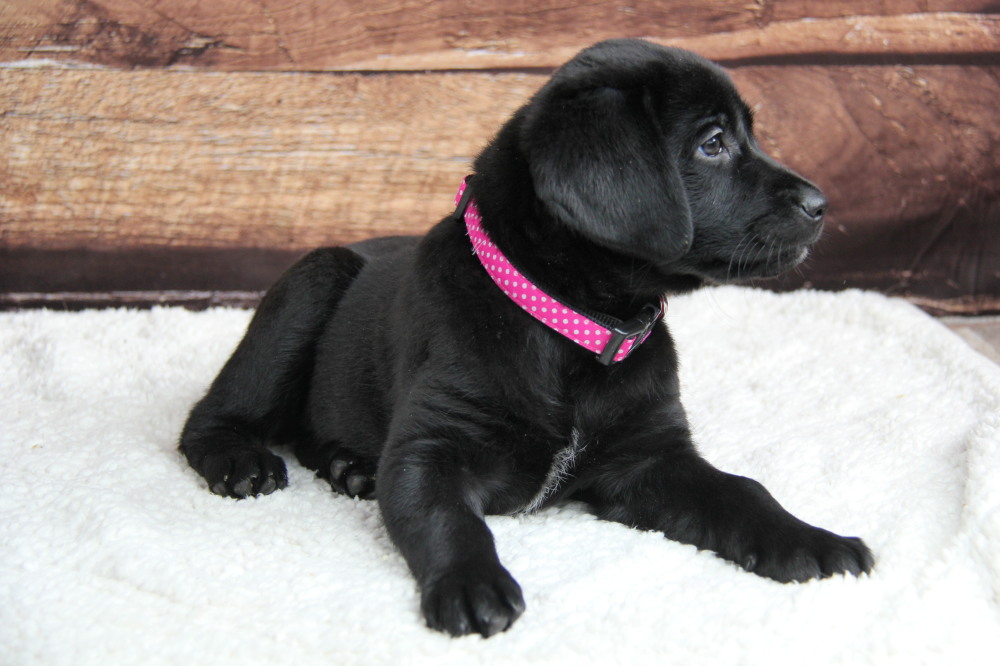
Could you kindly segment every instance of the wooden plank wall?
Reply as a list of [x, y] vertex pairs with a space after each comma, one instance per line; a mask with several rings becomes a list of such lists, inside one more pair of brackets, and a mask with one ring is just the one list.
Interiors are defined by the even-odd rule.
[[589, 44], [608, 37], [635, 36], [695, 50], [724, 64], [756, 112], [765, 149], [820, 184], [832, 201], [825, 240], [807, 267], [771, 286], [868, 287], [906, 296], [936, 312], [1000, 312], [1000, 121], [1000, 3], [981, 0], [735, 0], [566, 3], [550, 1], [280, 0], [250, 3], [233, 0], [0, 0], [0, 307], [177, 303], [251, 303], [287, 264], [308, 248], [392, 233], [420, 233], [449, 211], [453, 193], [477, 151], [558, 65]]

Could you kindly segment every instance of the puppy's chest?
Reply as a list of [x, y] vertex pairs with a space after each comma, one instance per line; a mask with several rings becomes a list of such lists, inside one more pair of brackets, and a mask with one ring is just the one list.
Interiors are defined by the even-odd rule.
[[522, 513], [531, 513], [544, 506], [546, 502], [554, 497], [557, 492], [565, 483], [575, 470], [585, 446], [583, 436], [578, 428], [573, 427], [565, 445], [555, 451], [549, 464], [547, 472], [540, 487], [534, 495], [521, 510]]

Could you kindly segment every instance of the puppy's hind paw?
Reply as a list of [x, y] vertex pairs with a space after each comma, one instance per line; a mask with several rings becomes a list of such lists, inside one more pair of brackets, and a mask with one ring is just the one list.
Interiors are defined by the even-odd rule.
[[352, 457], [334, 457], [330, 462], [325, 476], [335, 491], [353, 497], [364, 499], [372, 499], [375, 495], [375, 474], [374, 465], [365, 460]]
[[252, 496], [267, 495], [287, 486], [287, 472], [283, 459], [262, 447], [232, 447], [207, 454], [201, 461], [201, 470], [212, 492], [220, 496], [241, 499]]

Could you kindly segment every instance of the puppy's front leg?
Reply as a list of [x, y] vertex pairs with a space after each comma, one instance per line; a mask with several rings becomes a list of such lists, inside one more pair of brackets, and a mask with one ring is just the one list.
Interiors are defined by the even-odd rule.
[[377, 496], [385, 524], [391, 537], [404, 556], [421, 589], [421, 608], [429, 627], [455, 635], [478, 633], [486, 637], [507, 629], [524, 610], [524, 602], [519, 585], [499, 562], [492, 536], [483, 518], [487, 482], [476, 476], [453, 443], [435, 440], [417, 440], [389, 446], [383, 454], [378, 473]]
[[633, 432], [634, 438], [615, 447], [590, 478], [582, 497], [593, 503], [601, 517], [644, 529], [659, 530], [671, 539], [711, 551], [753, 573], [783, 582], [802, 581], [844, 573], [859, 575], [870, 571], [874, 562], [871, 552], [859, 538], [841, 536], [805, 523], [784, 509], [759, 482], [719, 471], [699, 456], [690, 443], [686, 429], [674, 426], [643, 435]]

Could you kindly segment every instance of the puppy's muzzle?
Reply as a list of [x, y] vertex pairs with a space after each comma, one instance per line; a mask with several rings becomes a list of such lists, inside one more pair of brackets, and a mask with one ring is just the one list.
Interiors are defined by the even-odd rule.
[[820, 190], [810, 187], [802, 194], [799, 203], [800, 207], [803, 213], [812, 221], [817, 223], [821, 223], [828, 207], [828, 201]]

